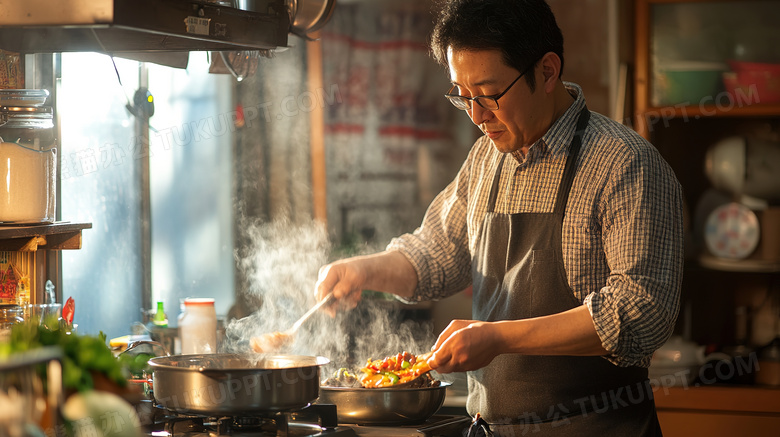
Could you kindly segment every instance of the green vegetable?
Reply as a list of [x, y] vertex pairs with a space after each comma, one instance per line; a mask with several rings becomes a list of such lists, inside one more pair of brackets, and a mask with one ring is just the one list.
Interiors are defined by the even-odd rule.
[[0, 345], [0, 360], [15, 354], [47, 346], [57, 346], [63, 350], [63, 385], [66, 390], [74, 390], [82, 392], [93, 388], [92, 372], [102, 374], [121, 387], [126, 387], [131, 366], [127, 361], [137, 359], [131, 356], [126, 358], [116, 359], [107, 345], [105, 335], [101, 332], [99, 336], [79, 335], [73, 332], [65, 325], [61, 325], [56, 318], [46, 320], [40, 325], [37, 320], [29, 320], [23, 323], [16, 324], [12, 327], [9, 341]]
[[404, 360], [403, 359], [401, 366], [402, 369], [407, 369], [413, 365], [408, 361]]
[[388, 379], [392, 385], [394, 385], [398, 382], [400, 378], [394, 373], [390, 372], [382, 372], [383, 376]]

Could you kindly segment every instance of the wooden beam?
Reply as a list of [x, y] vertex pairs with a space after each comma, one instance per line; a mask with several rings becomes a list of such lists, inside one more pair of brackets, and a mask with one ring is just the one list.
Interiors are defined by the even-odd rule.
[[[324, 114], [325, 108], [319, 105], [310, 114], [310, 136], [313, 218], [327, 227], [327, 188], [326, 159], [324, 133]], [[325, 91], [323, 84], [322, 45], [319, 39], [319, 31], [311, 35], [315, 40], [307, 43], [307, 67], [309, 88], [317, 95], [323, 95]]]

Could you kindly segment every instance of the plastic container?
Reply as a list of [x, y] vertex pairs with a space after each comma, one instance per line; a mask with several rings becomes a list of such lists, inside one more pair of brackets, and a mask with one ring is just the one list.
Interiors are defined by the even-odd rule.
[[728, 62], [733, 72], [724, 74], [723, 79], [726, 89], [730, 92], [732, 96], [737, 97], [737, 90], [740, 90], [744, 96], [753, 97], [752, 103], [757, 103], [772, 104], [780, 102], [780, 64], [764, 63], [745, 62], [733, 60]]
[[208, 354], [217, 352], [217, 318], [213, 298], [188, 298], [184, 300], [184, 310], [178, 320], [179, 337], [181, 342], [181, 354]]
[[719, 94], [724, 90], [723, 79], [723, 73], [728, 70], [728, 66], [722, 63], [700, 62], [690, 61], [670, 63], [660, 68], [661, 74], [656, 85], [659, 89], [660, 97], [659, 105], [675, 105], [679, 104], [694, 105], [699, 105], [703, 103], [715, 103]]
[[14, 223], [29, 224], [50, 223], [55, 222], [56, 198], [56, 182], [57, 160], [54, 133], [53, 115], [51, 107], [41, 106], [40, 95], [37, 100], [28, 97], [36, 91], [44, 90], [0, 90], [0, 103], [13, 103], [18, 106], [0, 105], [0, 162], [4, 162], [0, 169], [0, 178], [3, 182], [0, 187], [0, 223]]

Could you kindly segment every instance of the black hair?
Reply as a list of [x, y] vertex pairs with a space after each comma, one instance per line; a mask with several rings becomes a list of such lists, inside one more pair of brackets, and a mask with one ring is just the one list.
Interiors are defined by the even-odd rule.
[[[561, 61], [561, 74], [563, 70], [563, 37], [554, 15], [545, 0], [444, 0], [440, 2], [431, 39], [432, 56], [442, 65], [448, 68], [447, 57], [448, 47], [457, 50], [485, 50], [496, 49], [501, 52], [506, 64], [520, 71], [539, 61], [546, 53], [552, 52], [558, 55]], [[524, 78], [533, 92], [535, 88], [535, 75], [527, 74]]]

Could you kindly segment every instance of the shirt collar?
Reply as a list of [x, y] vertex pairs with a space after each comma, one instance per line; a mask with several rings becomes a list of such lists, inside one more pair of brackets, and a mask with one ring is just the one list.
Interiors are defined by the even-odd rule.
[[542, 150], [546, 149], [553, 155], [557, 155], [566, 151], [573, 138], [576, 129], [576, 125], [580, 112], [585, 106], [585, 100], [583, 92], [580, 86], [571, 82], [563, 82], [567, 91], [575, 97], [574, 103], [566, 110], [564, 114], [555, 121], [548, 130], [535, 144], [537, 148]]

